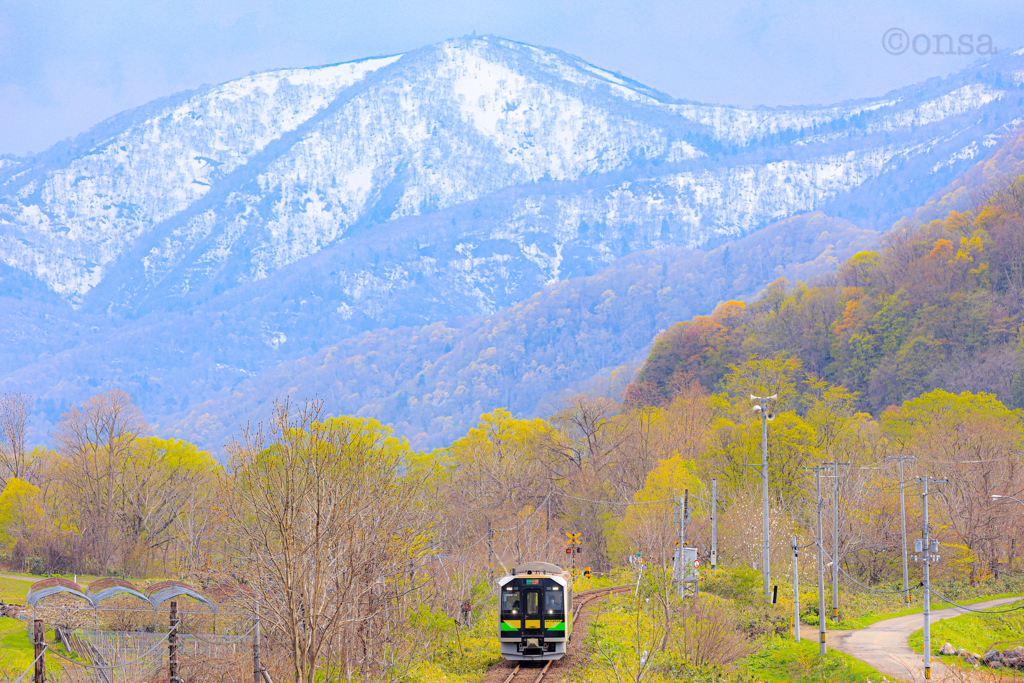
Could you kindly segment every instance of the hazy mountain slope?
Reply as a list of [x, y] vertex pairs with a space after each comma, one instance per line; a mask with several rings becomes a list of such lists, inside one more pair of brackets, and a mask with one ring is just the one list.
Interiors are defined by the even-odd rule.
[[[461, 38], [401, 55], [327, 67], [274, 71], [165, 98], [114, 117], [76, 138], [28, 159], [0, 159], [0, 373], [3, 385], [40, 395], [46, 420], [97, 387], [124, 386], [161, 422], [279, 365], [367, 331], [495, 314], [562, 280], [592, 276], [632, 252], [720, 246], [782, 219], [820, 209], [868, 228], [886, 229], [991, 150], [1024, 116], [1024, 55], [1001, 56], [945, 79], [936, 79], [873, 99], [827, 106], [741, 109], [679, 101], [560, 52], [493, 38]], [[583, 381], [592, 368], [579, 366], [557, 381]]]
[[[320, 395], [331, 412], [370, 415], [390, 423], [421, 446], [438, 446], [463, 433], [483, 412], [503, 405], [526, 415], [554, 401], [573, 386], [640, 358], [655, 332], [682, 316], [714, 306], [721, 298], [755, 293], [765, 282], [785, 274], [810, 274], [835, 266], [839, 259], [875, 244], [879, 235], [818, 212], [792, 218], [710, 252], [670, 248], [637, 253], [618, 260], [597, 275], [560, 282], [501, 313], [454, 322], [370, 332], [327, 346], [313, 355], [280, 365], [221, 393], [217, 400], [193, 406], [160, 423], [161, 430], [195, 439], [216, 449], [245, 421], [262, 419], [274, 397], [290, 394], [297, 398]], [[632, 374], [614, 380], [621, 391]]]

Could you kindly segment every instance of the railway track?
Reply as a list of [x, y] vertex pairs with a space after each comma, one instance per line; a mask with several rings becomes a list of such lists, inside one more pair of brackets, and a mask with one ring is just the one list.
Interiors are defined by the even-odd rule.
[[[633, 586], [610, 586], [606, 588], [596, 588], [592, 590], [579, 592], [573, 596], [574, 608], [572, 612], [572, 620], [575, 621], [584, 607], [595, 601], [617, 593], [626, 593], [632, 590]], [[526, 667], [519, 665], [508, 675], [502, 683], [542, 683], [555, 661], [547, 661], [542, 669]]]
[[614, 594], [627, 592], [633, 588], [629, 585], [623, 585], [589, 590], [576, 593], [574, 597], [575, 607], [573, 615], [574, 622], [583, 608], [589, 603], [595, 600]]
[[[574, 610], [573, 615], [574, 623], [584, 607], [591, 603], [607, 596], [632, 590], [632, 585], [623, 585], [589, 590], [576, 593], [574, 597]], [[555, 661], [547, 661], [542, 668], [518, 665], [505, 677], [502, 683], [542, 683]]]
[[[509, 683], [523, 681], [523, 683], [532, 680], [532, 683], [541, 683], [551, 666], [552, 661], [547, 661], [544, 667], [537, 673], [535, 678], [532, 677], [536, 669], [523, 669], [521, 665], [517, 665], [504, 681], [503, 683]], [[523, 676], [516, 678], [522, 672]]]

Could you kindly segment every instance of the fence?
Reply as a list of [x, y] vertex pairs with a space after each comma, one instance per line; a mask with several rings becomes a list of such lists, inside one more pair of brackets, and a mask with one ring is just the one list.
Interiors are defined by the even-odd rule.
[[[55, 637], [71, 655], [62, 654], [44, 642], [45, 629], [41, 619], [34, 619], [32, 627], [35, 661], [12, 682], [14, 683], [130, 683], [155, 680], [164, 670], [171, 683], [181, 683], [180, 666], [182, 661], [202, 662], [234, 660], [237, 668], [244, 668], [241, 660], [248, 659], [251, 650], [253, 683], [274, 683], [260, 661], [260, 625], [258, 615], [249, 631], [239, 635], [190, 634], [181, 632], [176, 602], [170, 602], [170, 629], [167, 633], [106, 631], [93, 629], [81, 629], [68, 632], [58, 627], [54, 629]], [[60, 661], [60, 667], [47, 667], [47, 658]]]

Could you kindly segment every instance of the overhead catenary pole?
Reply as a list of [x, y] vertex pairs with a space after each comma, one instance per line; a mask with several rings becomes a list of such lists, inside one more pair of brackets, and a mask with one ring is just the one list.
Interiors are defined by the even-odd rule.
[[717, 567], [718, 554], [717, 549], [717, 479], [713, 477], [712, 482], [711, 521], [711, 551], [710, 564], [711, 570], [715, 570]]

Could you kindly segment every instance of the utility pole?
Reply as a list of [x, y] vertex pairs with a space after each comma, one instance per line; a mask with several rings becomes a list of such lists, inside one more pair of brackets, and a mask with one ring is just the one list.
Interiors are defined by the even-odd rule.
[[839, 484], [839, 466], [848, 466], [850, 463], [827, 462], [822, 465], [832, 467], [834, 476], [833, 542], [832, 565], [832, 619], [837, 622], [839, 618], [839, 569], [838, 565], [839, 557], [839, 497], [840, 493]]
[[910, 604], [910, 595], [908, 571], [908, 556], [906, 530], [905, 490], [904, 475], [904, 461], [908, 458], [905, 456], [900, 456], [894, 459], [898, 462], [899, 480], [900, 517], [901, 525], [901, 551], [902, 563], [903, 591], [905, 604]]
[[823, 657], [826, 653], [826, 642], [824, 586], [824, 574], [822, 516], [821, 479], [821, 472], [824, 466], [820, 465], [809, 469], [815, 470], [816, 494], [817, 548], [818, 597], [819, 635], [820, 642], [819, 647], [819, 654]]
[[687, 536], [690, 519], [688, 500], [688, 489], [684, 489], [684, 496], [682, 500], [681, 515], [681, 525], [680, 547], [686, 546], [687, 541]]
[[[929, 680], [931, 676], [930, 589], [930, 565], [933, 559], [933, 554], [939, 548], [933, 548], [929, 533], [928, 508], [928, 483], [944, 483], [949, 480], [930, 479], [927, 475], [919, 479], [922, 483], [922, 507], [923, 517], [922, 524], [921, 559], [923, 563], [923, 585], [924, 665], [925, 679]], [[939, 559], [936, 554], [934, 559]]]
[[711, 548], [710, 567], [714, 571], [717, 567], [717, 492], [717, 479], [713, 477], [712, 484], [711, 519]]
[[773, 404], [778, 399], [776, 395], [762, 397], [751, 395], [750, 400], [755, 403], [753, 410], [760, 414], [762, 427], [762, 461], [761, 466], [763, 510], [763, 556], [762, 561], [763, 589], [766, 600], [770, 603], [772, 598], [770, 580], [769, 506], [768, 485], [767, 423], [775, 417], [773, 409], [769, 405], [769, 400]]
[[254, 667], [253, 674], [253, 683], [261, 683], [262, 673], [262, 669], [260, 649], [260, 619], [259, 604], [257, 601], [255, 612], [253, 634], [253, 663]]
[[793, 579], [794, 601], [794, 641], [800, 643], [800, 617], [799, 594], [798, 557], [799, 554], [797, 542], [797, 538], [793, 535], [792, 539], [793, 561]]
[[547, 511], [546, 532], [550, 534], [551, 518], [551, 502], [552, 488], [550, 482], [548, 487], [547, 506]]
[[493, 556], [493, 531], [491, 521], [488, 519], [488, 551], [489, 573], [489, 579], [493, 591], [494, 587]]

